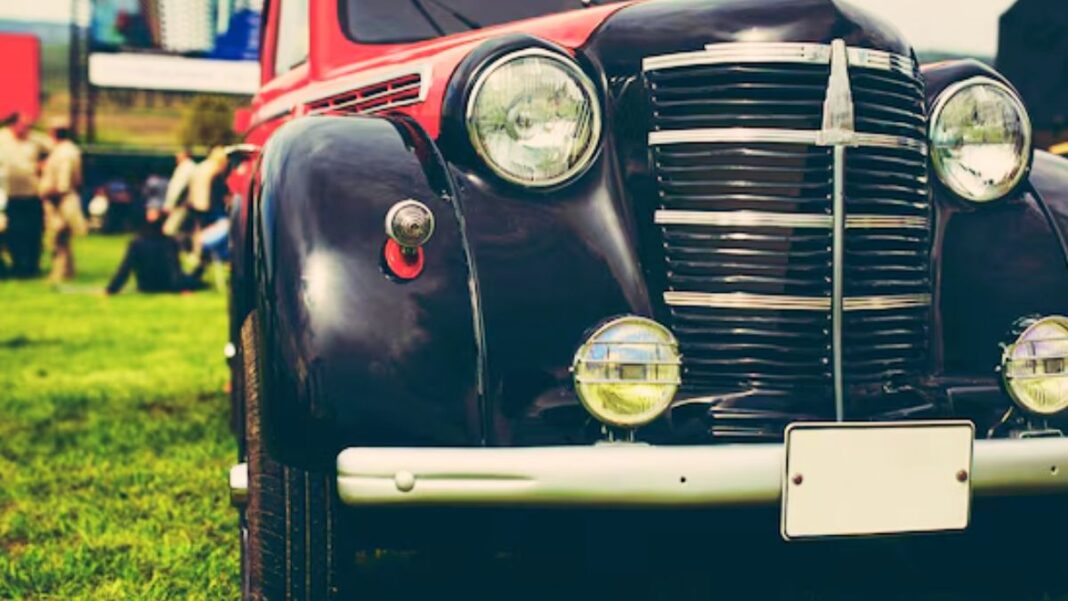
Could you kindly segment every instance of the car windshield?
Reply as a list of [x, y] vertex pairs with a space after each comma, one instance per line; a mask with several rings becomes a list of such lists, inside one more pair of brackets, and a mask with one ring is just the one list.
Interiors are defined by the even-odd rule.
[[618, 2], [623, 0], [594, 0], [587, 2], [580, 0], [339, 0], [342, 24], [351, 39], [363, 43], [396, 43], [417, 41], [544, 15], [581, 8], [585, 6]]

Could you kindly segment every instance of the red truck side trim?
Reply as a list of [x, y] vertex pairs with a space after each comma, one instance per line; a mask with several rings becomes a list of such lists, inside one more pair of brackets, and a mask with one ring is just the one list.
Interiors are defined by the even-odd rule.
[[[396, 109], [416, 118], [432, 138], [436, 138], [440, 130], [441, 106], [448, 81], [457, 66], [474, 47], [488, 39], [513, 33], [525, 33], [540, 37], [570, 49], [580, 48], [608, 16], [628, 5], [623, 3], [566, 12], [410, 44], [358, 44], [345, 37], [338, 15], [336, 2], [312, 3], [310, 56], [306, 85], [278, 86], [278, 80], [269, 82], [253, 102], [253, 130], [291, 114], [302, 114], [309, 103], [318, 103], [337, 95], [387, 82], [394, 78], [417, 73], [423, 77], [420, 95], [423, 101]], [[261, 132], [249, 138], [256, 144]]]

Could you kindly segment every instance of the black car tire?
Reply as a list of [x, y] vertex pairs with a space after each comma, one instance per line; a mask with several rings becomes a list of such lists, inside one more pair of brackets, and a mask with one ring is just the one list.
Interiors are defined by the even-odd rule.
[[339, 560], [343, 554], [339, 533], [340, 503], [336, 495], [336, 474], [310, 471], [281, 463], [273, 459], [265, 447], [262, 435], [261, 390], [262, 360], [259, 351], [261, 329], [258, 315], [254, 311], [244, 322], [241, 332], [241, 354], [244, 366], [245, 412], [245, 436], [248, 470], [248, 502], [245, 513], [247, 532], [243, 537], [242, 579], [245, 597], [254, 601], [299, 600], [326, 601], [340, 598], [341, 593], [338, 572]]

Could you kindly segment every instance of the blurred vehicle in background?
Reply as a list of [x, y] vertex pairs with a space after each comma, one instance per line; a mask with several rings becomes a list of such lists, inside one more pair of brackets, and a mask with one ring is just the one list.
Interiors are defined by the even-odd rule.
[[[14, 120], [32, 124], [40, 116], [41, 82], [41, 46], [38, 37], [29, 34], [0, 32], [0, 110], [0, 121], [4, 130], [15, 125]], [[9, 174], [7, 170], [13, 158], [0, 156], [0, 264], [0, 271], [6, 272], [7, 254], [11, 240], [9, 206]], [[16, 215], [16, 229], [20, 228], [20, 217]], [[0, 150], [0, 155], [7, 154], [8, 150]], [[21, 212], [20, 207], [15, 207], [15, 213]], [[21, 274], [29, 276], [29, 271]], [[16, 238], [22, 236], [16, 232]], [[13, 262], [16, 257], [10, 257]]]
[[0, 32], [0, 91], [0, 119], [4, 119], [17, 112], [33, 123], [40, 115], [40, 96], [41, 50], [40, 41], [34, 36], [25, 34]]

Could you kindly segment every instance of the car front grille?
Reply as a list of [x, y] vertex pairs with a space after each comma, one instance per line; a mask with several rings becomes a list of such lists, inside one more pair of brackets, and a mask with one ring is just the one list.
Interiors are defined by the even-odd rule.
[[[658, 197], [653, 218], [664, 259], [651, 280], [662, 282], [664, 308], [684, 356], [684, 385], [691, 395], [761, 390], [836, 398], [864, 389], [880, 389], [919, 374], [925, 363], [931, 290], [929, 253], [932, 215], [927, 191], [926, 118], [922, 80], [911, 58], [836, 44], [841, 56], [848, 57], [849, 127], [846, 139], [827, 137], [829, 96], [836, 45], [809, 44], [717, 44], [700, 51], [645, 59], [644, 72], [653, 128], [649, 138]], [[842, 215], [835, 215], [836, 185], [840, 191]]]

